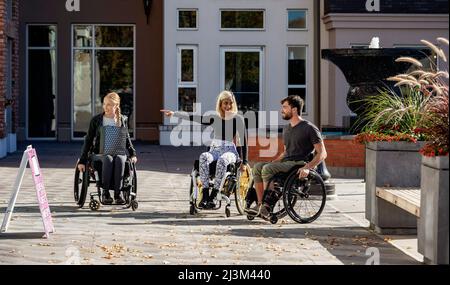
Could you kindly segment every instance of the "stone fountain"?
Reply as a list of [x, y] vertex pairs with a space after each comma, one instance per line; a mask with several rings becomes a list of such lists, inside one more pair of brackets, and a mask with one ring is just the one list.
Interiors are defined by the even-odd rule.
[[[370, 95], [374, 95], [378, 94], [380, 89], [388, 87], [393, 88], [394, 83], [386, 80], [386, 78], [407, 72], [411, 65], [410, 63], [399, 63], [394, 61], [400, 57], [410, 57], [421, 60], [430, 56], [432, 51], [426, 49], [406, 48], [377, 48], [377, 41], [375, 37], [372, 41], [376, 48], [327, 49], [322, 50], [322, 58], [334, 63], [343, 73], [350, 87], [347, 96], [347, 104], [350, 110], [357, 115], [351, 119], [353, 123], [358, 120], [358, 116], [364, 112], [365, 108], [362, 103], [358, 101]], [[352, 129], [353, 133], [357, 132], [359, 129]]]

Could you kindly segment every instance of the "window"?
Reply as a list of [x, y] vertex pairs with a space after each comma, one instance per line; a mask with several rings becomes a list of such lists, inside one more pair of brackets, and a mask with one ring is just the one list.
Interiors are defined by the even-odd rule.
[[288, 30], [303, 30], [307, 28], [307, 11], [305, 10], [288, 10]]
[[104, 96], [111, 92], [116, 92], [121, 98], [121, 113], [128, 118], [130, 136], [134, 137], [134, 99], [135, 49], [135, 27], [131, 25], [74, 25], [72, 30], [73, 48], [72, 60], [73, 60], [72, 86], [73, 98], [72, 138], [81, 138], [86, 134], [92, 116], [102, 111], [102, 103]]
[[197, 80], [197, 46], [178, 46], [177, 53], [177, 73], [178, 95], [178, 111], [194, 112], [194, 103], [196, 102], [198, 85]]
[[264, 24], [265, 10], [221, 10], [221, 29], [235, 29], [256, 30], [260, 30], [264, 29]]
[[305, 102], [303, 110], [306, 114], [306, 96], [307, 92], [306, 79], [306, 60], [307, 48], [300, 46], [292, 46], [288, 48], [288, 95], [299, 95]]
[[7, 20], [11, 20], [13, 16], [13, 0], [6, 0], [6, 18]]
[[264, 52], [262, 47], [249, 47], [243, 48], [223, 47], [221, 50], [221, 89], [229, 90], [233, 92], [236, 98], [238, 109], [244, 113], [248, 111], [257, 112], [260, 110], [260, 99], [263, 98], [262, 88], [263, 56]]
[[27, 125], [27, 138], [31, 138], [56, 139], [56, 102], [57, 98], [56, 77], [56, 46], [57, 30], [55, 25], [28, 25], [27, 28]]
[[198, 28], [197, 23], [197, 10], [193, 9], [179, 9], [178, 12], [178, 28], [181, 29], [188, 29], [186, 30], [192, 29], [196, 29]]

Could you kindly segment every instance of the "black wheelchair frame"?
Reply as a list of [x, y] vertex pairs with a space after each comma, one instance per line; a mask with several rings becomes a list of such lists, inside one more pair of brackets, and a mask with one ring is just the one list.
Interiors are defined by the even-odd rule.
[[[97, 211], [100, 207], [100, 205], [105, 205], [102, 199], [101, 169], [97, 165], [94, 167], [97, 162], [92, 161], [91, 154], [85, 166], [85, 171], [81, 174], [78, 168], [78, 160], [75, 168], [74, 189], [74, 199], [80, 209], [83, 207], [85, 203], [88, 191], [89, 185], [95, 184], [98, 191], [90, 193], [90, 199], [89, 208], [94, 211]], [[137, 177], [135, 164], [130, 161], [132, 160], [128, 157], [126, 162], [123, 182], [123, 186], [121, 191], [123, 194], [125, 203], [121, 204], [127, 208], [131, 207], [134, 212], [138, 208], [137, 193]], [[98, 200], [94, 199], [97, 195]], [[120, 204], [111, 204], [115, 206]]]
[[[293, 166], [288, 172], [279, 173], [273, 176], [269, 183], [269, 190], [264, 191], [263, 202], [270, 205], [269, 213], [269, 217], [260, 217], [269, 221], [273, 224], [277, 223], [279, 219], [284, 218], [287, 214], [298, 223], [310, 223], [318, 218], [322, 212], [326, 202], [326, 190], [324, 182], [320, 174], [314, 170], [310, 170], [309, 176], [304, 179], [299, 179], [297, 172], [301, 165]], [[310, 198], [315, 199], [320, 196], [321, 203], [318, 210], [310, 217], [305, 217], [299, 214], [295, 209], [297, 202], [301, 205], [302, 200]], [[252, 204], [257, 202], [256, 191], [252, 180], [246, 199], [246, 208], [250, 208]], [[247, 214], [247, 220], [253, 220], [258, 215]]]
[[[195, 215], [200, 210], [217, 210], [221, 208], [223, 199], [226, 203], [225, 212], [226, 217], [230, 217], [231, 214], [230, 209], [231, 203], [230, 196], [234, 194], [236, 206], [240, 215], [244, 215], [245, 200], [251, 179], [251, 169], [249, 165], [247, 165], [247, 171], [243, 174], [240, 170], [241, 162], [237, 162], [229, 165], [221, 185], [219, 192], [215, 198], [216, 203], [216, 207], [211, 209], [205, 209], [199, 206], [199, 204], [202, 199], [202, 186], [199, 177], [199, 160], [196, 160], [192, 171], [190, 175], [191, 178], [189, 198], [190, 204], [190, 214]], [[210, 164], [210, 174], [209, 189], [213, 188], [212, 180], [215, 175], [217, 161]]]

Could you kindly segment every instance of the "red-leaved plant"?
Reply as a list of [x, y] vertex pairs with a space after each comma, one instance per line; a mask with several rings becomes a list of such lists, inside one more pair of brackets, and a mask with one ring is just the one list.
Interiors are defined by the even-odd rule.
[[[376, 97], [368, 99], [369, 110], [366, 114], [369, 119], [369, 123], [364, 132], [356, 136], [356, 142], [363, 143], [375, 141], [404, 141], [417, 142], [417, 140], [425, 140], [429, 142], [419, 151], [426, 156], [444, 156], [449, 154], [449, 111], [448, 82], [449, 76], [448, 71], [439, 70], [435, 68], [430, 71], [425, 69], [421, 62], [411, 57], [401, 57], [395, 61], [411, 63], [415, 69], [407, 74], [399, 74], [386, 80], [397, 82], [394, 86], [401, 87], [409, 92], [402, 96], [389, 91], [383, 91]], [[447, 64], [447, 57], [443, 49], [425, 40], [420, 41], [430, 48], [439, 59]], [[448, 47], [449, 41], [444, 38], [438, 38], [437, 42]]]

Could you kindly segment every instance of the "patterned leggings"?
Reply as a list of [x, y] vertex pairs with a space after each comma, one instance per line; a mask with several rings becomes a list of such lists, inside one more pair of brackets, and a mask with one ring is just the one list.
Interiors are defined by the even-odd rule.
[[220, 145], [218, 146], [211, 146], [211, 149], [207, 152], [201, 154], [199, 159], [200, 177], [202, 185], [209, 185], [209, 166], [212, 162], [217, 160], [216, 173], [215, 172], [214, 188], [218, 190], [225, 175], [228, 165], [237, 161], [238, 155], [235, 145]]

